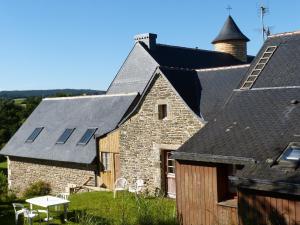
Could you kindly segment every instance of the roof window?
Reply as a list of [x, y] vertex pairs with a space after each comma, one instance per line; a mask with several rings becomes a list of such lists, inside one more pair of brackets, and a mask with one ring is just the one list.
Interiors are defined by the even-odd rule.
[[68, 139], [71, 135], [75, 129], [76, 128], [67, 128], [59, 138], [56, 143], [57, 144], [64, 144]]
[[280, 157], [279, 159], [281, 162], [281, 160], [298, 161], [300, 160], [300, 143], [291, 143], [286, 149]]
[[97, 128], [90, 128], [86, 130], [86, 131], [77, 144], [80, 145], [86, 145], [90, 140], [94, 134], [96, 132]]
[[35, 128], [33, 132], [31, 134], [26, 140], [25, 142], [27, 143], [31, 143], [35, 141], [35, 140], [41, 132], [42, 131], [44, 127], [37, 127], [39, 128]]
[[294, 143], [290, 143], [288, 146], [279, 157], [276, 164], [281, 167], [289, 167], [294, 168], [299, 166], [300, 158], [300, 143], [296, 142], [292, 142]]

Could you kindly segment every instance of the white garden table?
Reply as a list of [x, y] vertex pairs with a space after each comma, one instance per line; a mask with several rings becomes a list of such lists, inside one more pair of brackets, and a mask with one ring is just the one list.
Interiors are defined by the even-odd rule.
[[36, 198], [27, 199], [26, 202], [30, 204], [30, 208], [32, 211], [32, 205], [35, 205], [47, 208], [47, 222], [49, 225], [49, 208], [50, 206], [54, 206], [63, 205], [64, 207], [64, 216], [65, 222], [67, 219], [67, 208], [70, 201], [60, 198], [48, 195], [47, 196], [35, 197]]

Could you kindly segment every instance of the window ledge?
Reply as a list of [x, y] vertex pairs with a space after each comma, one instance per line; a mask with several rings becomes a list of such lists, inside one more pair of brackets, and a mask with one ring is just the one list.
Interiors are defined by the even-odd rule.
[[227, 207], [236, 208], [237, 208], [237, 199], [235, 198], [233, 199], [231, 199], [220, 202], [218, 202], [218, 205]]

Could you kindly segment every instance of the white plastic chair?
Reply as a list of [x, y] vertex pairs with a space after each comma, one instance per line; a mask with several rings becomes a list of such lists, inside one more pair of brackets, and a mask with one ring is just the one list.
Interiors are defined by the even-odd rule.
[[116, 196], [116, 192], [119, 191], [123, 191], [127, 189], [127, 185], [128, 183], [126, 179], [124, 178], [118, 178], [115, 183], [114, 188], [114, 199]]
[[[31, 225], [33, 224], [33, 218], [37, 216], [39, 216], [38, 211], [33, 210], [31, 211], [28, 209], [24, 208], [23, 212], [24, 214], [24, 219], [25, 217], [30, 224]], [[40, 225], [40, 221], [39, 219], [39, 223]]]
[[129, 192], [135, 193], [137, 194], [141, 192], [144, 186], [144, 181], [142, 179], [138, 179], [135, 183], [135, 187], [133, 188], [129, 188]]
[[25, 209], [23, 204], [17, 203], [12, 203], [14, 209], [15, 215], [15, 223], [16, 225], [18, 224], [18, 220], [19, 216], [20, 215], [24, 213], [24, 209]]

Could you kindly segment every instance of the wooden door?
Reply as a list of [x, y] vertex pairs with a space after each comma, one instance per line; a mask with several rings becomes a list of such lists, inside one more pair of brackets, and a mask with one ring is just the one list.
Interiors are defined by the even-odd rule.
[[114, 154], [114, 173], [115, 171], [114, 181], [116, 181], [116, 179], [120, 178], [120, 154]]
[[175, 161], [174, 159], [170, 159], [171, 154], [173, 151], [166, 150], [165, 152], [164, 150], [164, 167], [165, 179], [164, 184], [165, 182], [165, 188], [167, 196], [171, 198], [176, 198], [176, 190], [175, 171]]
[[100, 175], [102, 182], [102, 187], [107, 188], [112, 190], [113, 188], [114, 181], [113, 178], [114, 170], [113, 172], [114, 167], [111, 166], [114, 165], [112, 154], [113, 153], [107, 152], [101, 152], [101, 160], [102, 168], [100, 174]]

